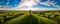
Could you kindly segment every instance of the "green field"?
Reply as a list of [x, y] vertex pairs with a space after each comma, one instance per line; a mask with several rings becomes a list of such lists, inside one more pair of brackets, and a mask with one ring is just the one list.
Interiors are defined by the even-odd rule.
[[15, 11], [17, 10], [13, 11], [15, 10], [10, 11], [8, 10], [9, 11], [5, 10], [0, 10], [0, 24], [60, 24], [60, 11], [31, 11], [31, 13], [30, 15], [30, 11]]

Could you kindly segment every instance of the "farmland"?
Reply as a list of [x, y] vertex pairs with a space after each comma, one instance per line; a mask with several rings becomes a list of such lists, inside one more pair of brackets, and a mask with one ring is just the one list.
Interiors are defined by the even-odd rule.
[[[59, 21], [60, 23], [60, 11], [30, 11], [32, 12], [28, 11], [15, 11], [17, 10], [13, 11], [15, 10], [10, 11], [8, 10], [9, 11], [5, 10], [0, 10], [0, 24], [60, 24]], [[31, 14], [30, 15], [30, 13], [31, 13]]]

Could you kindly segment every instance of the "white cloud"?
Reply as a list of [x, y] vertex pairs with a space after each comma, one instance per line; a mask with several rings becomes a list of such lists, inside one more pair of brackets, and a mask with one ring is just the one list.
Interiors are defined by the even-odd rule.
[[60, 6], [59, 5], [55, 5], [58, 3], [50, 0], [48, 0], [44, 2], [40, 2], [38, 1], [37, 3], [48, 6], [51, 6], [52, 4], [53, 7], [60, 8]]
[[43, 2], [39, 2], [40, 4], [48, 6], [54, 5], [57, 4], [53, 1], [48, 0], [48, 1]]
[[[54, 6], [58, 8], [59, 8], [60, 6], [56, 6], [56, 3], [58, 2], [50, 1], [50, 0], [43, 2], [40, 1], [42, 0], [30, 0], [30, 2], [27, 1], [29, 0], [22, 0], [21, 3], [22, 4], [17, 7], [19, 8], [23, 8], [21, 7], [26, 6], [37, 5], [37, 3], [39, 3], [43, 5], [49, 6], [53, 5], [54, 8]], [[42, 9], [33, 8], [29, 7], [28, 9], [27, 7], [27, 10], [30, 9], [36, 10], [34, 9], [41, 10], [46, 10], [42, 8]], [[55, 10], [53, 9], [45, 9], [48, 10]], [[26, 5], [25, 3], [26, 1]], [[24, 9], [25, 9], [25, 8], [24, 7]], [[60, 9], [58, 9], [58, 10], [59, 10]]]
[[22, 3], [20, 5], [21, 7], [26, 6], [33, 6], [31, 5], [35, 4], [34, 0], [29, 0], [31, 1], [26, 0], [22, 0]]
[[[9, 9], [8, 7], [5, 7], [5, 10], [53, 10], [55, 9], [51, 9], [41, 8], [34, 8], [30, 7], [33, 5], [37, 5], [37, 3], [44, 5], [49, 6], [53, 5], [55, 7], [60, 8], [60, 6], [56, 5], [55, 6], [56, 2], [48, 0], [49, 1], [41, 2], [41, 0], [29, 0], [31, 1], [25, 0], [23, 0], [19, 3], [21, 4], [17, 7]], [[28, 6], [28, 8], [21, 8], [25, 6]], [[8, 1], [7, 5], [9, 3]], [[12, 6], [11, 4], [10, 6]], [[16, 6], [16, 5], [15, 4], [15, 6]], [[0, 10], [1, 10], [1, 9], [0, 8]], [[3, 8], [3, 10], [4, 10], [4, 9]], [[59, 10], [59, 9], [58, 8], [58, 10]]]
[[57, 8], [60, 9], [60, 6], [58, 5], [53, 6]]

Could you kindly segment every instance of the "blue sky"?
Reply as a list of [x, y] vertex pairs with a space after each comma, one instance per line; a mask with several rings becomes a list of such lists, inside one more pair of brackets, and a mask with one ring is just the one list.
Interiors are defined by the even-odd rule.
[[[14, 7], [18, 6], [20, 1], [22, 0], [0, 0], [0, 6], [5, 6]], [[16, 5], [17, 6], [15, 6], [15, 5]]]
[[[57, 2], [58, 5], [60, 5], [60, 0], [50, 0], [56, 2]], [[46, 1], [48, 0], [42, 0], [42, 2]]]
[[[18, 6], [20, 4], [21, 0], [0, 0], [0, 6], [7, 6], [11, 8], [13, 7], [13, 8]], [[37, 3], [37, 5], [33, 5], [32, 7], [35, 8], [33, 7], [38, 8], [57, 8], [51, 5], [49, 6], [42, 4]], [[56, 5], [60, 6], [60, 0], [50, 0], [53, 1], [55, 2], [53, 3], [57, 2]], [[48, 0], [41, 0], [41, 2], [46, 2]]]
[[[55, 1], [51, 4], [56, 3], [55, 5], [53, 6], [54, 5], [48, 6], [43, 4], [39, 4], [38, 2], [38, 4], [33, 6], [35, 9], [35, 7], [38, 8], [36, 7], [41, 8], [56, 8], [58, 7], [53, 7], [56, 5], [58, 5], [60, 8], [60, 0], [50, 0], [52, 1], [50, 2]], [[48, 0], [41, 0], [41, 2], [46, 2]]]

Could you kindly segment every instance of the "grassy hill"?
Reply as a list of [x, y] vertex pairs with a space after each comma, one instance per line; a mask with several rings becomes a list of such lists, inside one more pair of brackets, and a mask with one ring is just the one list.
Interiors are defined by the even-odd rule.
[[60, 23], [60, 11], [32, 11], [30, 15], [29, 12], [30, 11], [7, 11], [1, 10], [0, 13], [0, 24], [60, 24], [59, 21]]

